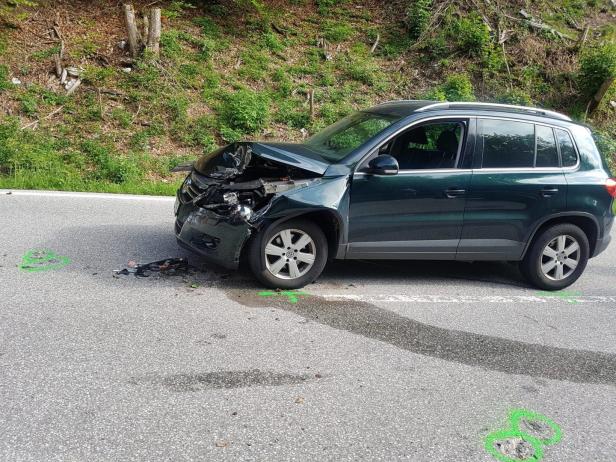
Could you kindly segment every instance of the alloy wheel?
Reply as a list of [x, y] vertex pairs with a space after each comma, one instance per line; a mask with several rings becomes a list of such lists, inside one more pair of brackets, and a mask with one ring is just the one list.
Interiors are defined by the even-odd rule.
[[550, 280], [559, 281], [568, 277], [574, 272], [578, 265], [580, 260], [580, 246], [577, 240], [569, 235], [560, 235], [551, 240], [543, 250], [541, 258], [541, 269], [543, 274]]
[[265, 257], [267, 270], [275, 277], [283, 279], [295, 279], [304, 275], [311, 269], [314, 264], [316, 256], [316, 246], [313, 240], [306, 232], [296, 229], [285, 229], [274, 235], [267, 243], [265, 247]]

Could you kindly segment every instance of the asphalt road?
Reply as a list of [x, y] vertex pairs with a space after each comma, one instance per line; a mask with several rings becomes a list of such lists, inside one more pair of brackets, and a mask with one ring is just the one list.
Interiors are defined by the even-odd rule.
[[[616, 244], [590, 263], [584, 276], [565, 293], [547, 295], [525, 285], [515, 267], [504, 263], [406, 262], [338, 262], [329, 266], [318, 282], [307, 287], [294, 304], [289, 296], [260, 294], [261, 289], [247, 274], [227, 272], [205, 265], [175, 244], [171, 198], [0, 191], [0, 461], [337, 460], [496, 461], [484, 448], [487, 435], [509, 427], [508, 416], [513, 408], [545, 414], [562, 430], [562, 440], [542, 447], [544, 461], [615, 461], [616, 452]], [[160, 277], [113, 276], [112, 270], [125, 268], [129, 260], [144, 262], [183, 256], [202, 269], [194, 274]], [[56, 253], [55, 262], [46, 272], [19, 268], [32, 249], [48, 249]], [[533, 434], [550, 431], [536, 425]]]

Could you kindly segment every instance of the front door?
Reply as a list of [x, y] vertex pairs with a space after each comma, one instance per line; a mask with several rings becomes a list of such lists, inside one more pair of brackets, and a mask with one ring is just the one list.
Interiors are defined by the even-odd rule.
[[383, 145], [375, 155], [388, 154], [397, 159], [400, 169], [396, 175], [378, 175], [367, 172], [367, 159], [353, 176], [351, 188], [347, 258], [418, 259], [454, 259], [460, 238], [467, 191], [470, 183], [471, 170], [459, 168], [466, 156], [471, 155], [468, 145], [470, 119], [430, 121], [414, 126]]

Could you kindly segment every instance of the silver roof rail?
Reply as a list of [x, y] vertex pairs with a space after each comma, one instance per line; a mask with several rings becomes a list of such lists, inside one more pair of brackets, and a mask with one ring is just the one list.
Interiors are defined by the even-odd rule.
[[499, 109], [505, 111], [525, 113], [532, 113], [566, 121], [572, 121], [572, 119], [565, 115], [554, 111], [538, 108], [522, 106], [502, 104], [477, 102], [440, 102], [438, 103], [430, 104], [417, 109], [416, 112], [421, 112], [433, 109], [444, 108], [463, 108], [465, 107], [470, 109], [474, 108], [479, 109], [484, 108]]

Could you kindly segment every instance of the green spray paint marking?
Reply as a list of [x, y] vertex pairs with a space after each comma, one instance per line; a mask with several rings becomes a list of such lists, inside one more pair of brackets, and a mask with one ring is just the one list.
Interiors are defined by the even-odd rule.
[[297, 303], [300, 296], [304, 296], [311, 295], [306, 292], [298, 291], [263, 291], [258, 293], [259, 296], [266, 297], [275, 296], [273, 297], [280, 296], [286, 296], [289, 302], [293, 304]]
[[570, 303], [574, 304], [579, 302], [575, 297], [582, 296], [581, 292], [577, 291], [573, 292], [566, 291], [552, 292], [541, 291], [536, 293], [538, 296], [550, 298], [557, 298], [565, 300]]
[[19, 269], [28, 272], [37, 272], [58, 269], [70, 264], [70, 259], [67, 257], [58, 255], [53, 251], [46, 249], [31, 249], [22, 258], [22, 262], [18, 265]]
[[[498, 430], [490, 434], [486, 437], [484, 446], [487, 452], [496, 459], [502, 462], [518, 462], [521, 460], [537, 462], [542, 460], [544, 455], [544, 446], [552, 445], [559, 442], [562, 438], [562, 430], [556, 423], [544, 415], [523, 409], [515, 409], [510, 411], [509, 420], [509, 428]], [[531, 457], [522, 459], [504, 454], [496, 447], [495, 443], [508, 439], [521, 439], [530, 445], [533, 449], [533, 453]], [[550, 428], [552, 432], [552, 436], [548, 438], [539, 438], [529, 434], [520, 429], [521, 421], [532, 422], [539, 422]]]

